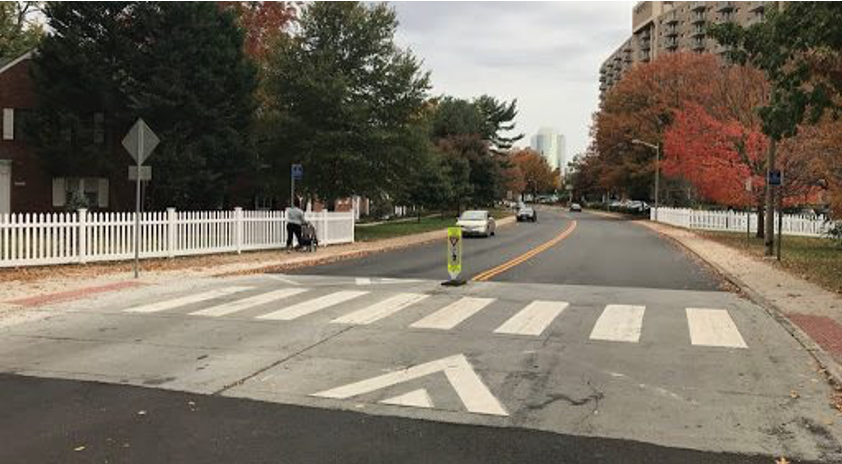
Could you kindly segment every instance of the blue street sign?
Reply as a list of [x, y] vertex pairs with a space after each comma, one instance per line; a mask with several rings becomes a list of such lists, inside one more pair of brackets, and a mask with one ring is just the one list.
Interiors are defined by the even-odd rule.
[[303, 176], [303, 171], [304, 173], [303, 166], [300, 164], [292, 164], [291, 169], [291, 176], [293, 180], [302, 180]]
[[778, 186], [782, 185], [782, 174], [780, 170], [773, 170], [768, 172], [768, 185], [774, 186]]

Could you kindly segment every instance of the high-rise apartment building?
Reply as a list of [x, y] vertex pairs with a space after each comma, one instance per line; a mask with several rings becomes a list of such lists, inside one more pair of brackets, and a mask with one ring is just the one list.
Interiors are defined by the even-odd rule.
[[659, 55], [681, 51], [723, 53], [725, 49], [706, 35], [708, 25], [726, 22], [734, 22], [741, 25], [749, 25], [762, 20], [769, 9], [778, 7], [782, 2], [752, 1], [739, 2], [735, 1], [699, 2], [643, 1], [635, 5], [632, 17], [632, 34], [600, 67], [600, 86], [601, 96], [617, 82], [630, 67], [637, 63], [651, 61]]
[[556, 129], [549, 127], [544, 127], [539, 129], [538, 133], [532, 136], [530, 142], [530, 148], [543, 156], [553, 170], [558, 169], [564, 170], [566, 166], [566, 143], [564, 135], [558, 133]]

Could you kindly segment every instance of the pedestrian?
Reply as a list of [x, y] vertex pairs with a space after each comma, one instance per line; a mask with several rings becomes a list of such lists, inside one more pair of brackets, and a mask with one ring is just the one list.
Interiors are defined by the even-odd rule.
[[287, 226], [286, 224], [287, 234], [286, 249], [288, 252], [292, 250], [293, 236], [295, 236], [297, 243], [297, 247], [300, 247], [302, 242], [302, 225], [304, 221], [304, 213], [300, 208], [300, 202], [297, 198], [294, 199], [291, 207], [287, 209], [286, 214]]

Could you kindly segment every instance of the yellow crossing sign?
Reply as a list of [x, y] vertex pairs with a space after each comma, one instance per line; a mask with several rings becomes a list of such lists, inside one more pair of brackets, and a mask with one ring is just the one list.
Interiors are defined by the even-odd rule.
[[461, 272], [462, 268], [462, 231], [460, 227], [449, 227], [447, 230], [447, 267], [451, 280], [455, 280]]

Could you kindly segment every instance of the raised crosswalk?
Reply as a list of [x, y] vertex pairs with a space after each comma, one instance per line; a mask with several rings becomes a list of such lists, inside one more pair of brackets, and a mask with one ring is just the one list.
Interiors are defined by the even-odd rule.
[[[333, 308], [337, 310], [347, 305], [352, 306], [342, 315], [332, 311], [329, 320], [331, 324], [369, 325], [395, 317], [408, 308], [415, 307], [424, 313], [405, 325], [409, 329], [448, 331], [464, 325], [490, 307], [498, 306], [493, 317], [499, 318], [494, 325], [493, 334], [513, 336], [538, 337], [549, 333], [553, 327], [563, 327], [567, 309], [576, 304], [567, 301], [539, 300], [512, 303], [492, 298], [471, 296], [443, 297], [422, 293], [375, 292], [360, 290], [336, 290], [326, 293], [322, 290], [297, 287], [284, 288], [236, 298], [235, 294], [258, 289], [248, 286], [230, 286], [128, 308], [123, 311], [134, 313], [156, 313], [187, 307], [194, 309], [197, 303], [210, 303], [206, 307], [188, 312], [189, 316], [224, 317], [251, 310], [248, 317], [268, 321], [291, 321], [307, 317], [317, 317], [317, 313]], [[748, 346], [727, 309], [683, 307], [687, 331], [691, 345], [700, 346], [744, 349]], [[646, 313], [646, 305], [606, 304], [592, 324], [588, 339], [601, 342], [640, 343]], [[501, 317], [500, 305], [505, 305], [506, 314]], [[420, 394], [406, 400], [419, 401]], [[224, 297], [227, 301], [215, 302]]]

